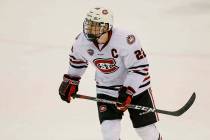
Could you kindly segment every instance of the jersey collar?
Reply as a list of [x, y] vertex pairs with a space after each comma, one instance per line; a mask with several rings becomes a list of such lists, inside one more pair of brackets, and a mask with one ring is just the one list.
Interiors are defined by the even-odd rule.
[[101, 47], [101, 50], [98, 43], [99, 42], [94, 41], [93, 43], [98, 50], [101, 51], [106, 47], [110, 40], [112, 35], [112, 31], [111, 29], [108, 33], [108, 39], [106, 43]]

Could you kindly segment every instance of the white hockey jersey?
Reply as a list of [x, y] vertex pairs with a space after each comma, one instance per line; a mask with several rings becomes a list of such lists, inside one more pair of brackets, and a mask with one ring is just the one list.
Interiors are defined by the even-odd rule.
[[134, 96], [141, 93], [146, 89], [150, 88], [150, 77], [148, 71], [149, 65], [145, 54], [142, 48], [139, 40], [134, 34], [114, 28], [110, 34], [110, 38], [107, 44], [103, 45], [102, 47], [98, 46], [92, 42], [88, 41], [82, 32], [76, 39], [71, 49], [68, 74], [74, 76], [82, 76], [88, 66], [88, 62], [92, 64], [96, 68], [95, 77], [96, 84], [97, 94], [105, 94], [114, 97], [118, 97], [118, 92], [119, 88], [123, 85], [127, 87], [129, 86], [132, 90]]

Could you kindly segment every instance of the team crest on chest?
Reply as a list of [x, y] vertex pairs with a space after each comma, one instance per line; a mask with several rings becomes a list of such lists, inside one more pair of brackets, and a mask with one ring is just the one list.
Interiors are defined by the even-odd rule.
[[116, 71], [116, 70], [120, 67], [116, 66], [116, 63], [114, 59], [112, 58], [105, 59], [103, 58], [100, 58], [93, 60], [93, 62], [98, 69], [102, 72], [106, 74], [112, 73]]
[[94, 53], [94, 50], [90, 49], [88, 49], [87, 52], [91, 57]]

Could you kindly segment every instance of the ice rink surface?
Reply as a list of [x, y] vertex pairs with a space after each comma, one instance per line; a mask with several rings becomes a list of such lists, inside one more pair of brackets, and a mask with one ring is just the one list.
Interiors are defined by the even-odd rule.
[[[0, 90], [0, 140], [102, 140], [97, 113], [96, 102], [75, 100], [70, 104], [63, 103], [58, 94], [58, 88], [61, 81], [63, 73], [67, 73], [68, 63], [68, 54], [75, 36], [82, 31], [82, 24], [85, 14], [91, 7], [100, 6], [109, 7], [114, 13], [114, 27], [124, 28], [137, 33], [147, 54], [150, 64], [150, 72], [152, 79], [153, 92], [157, 108], [171, 110], [175, 110], [182, 106], [188, 99], [194, 91], [197, 93], [197, 98], [194, 104], [186, 113], [179, 117], [166, 116], [160, 114], [160, 121], [156, 124], [165, 140], [210, 140], [210, 111], [209, 107], [210, 103], [210, 18], [210, 0], [204, 0], [122, 0], [59, 0], [0, 0]], [[95, 96], [94, 68], [91, 65], [85, 73], [81, 82], [79, 93], [88, 95]], [[127, 113], [125, 113], [122, 123], [122, 140], [140, 140], [133, 129]]]

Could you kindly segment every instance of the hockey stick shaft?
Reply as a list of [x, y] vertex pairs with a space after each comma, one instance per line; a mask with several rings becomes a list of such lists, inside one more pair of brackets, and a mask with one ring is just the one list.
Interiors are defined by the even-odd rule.
[[[196, 95], [194, 92], [188, 101], [183, 107], [178, 110], [174, 111], [170, 111], [158, 109], [137, 105], [133, 105], [131, 104], [127, 107], [129, 108], [145, 111], [145, 112], [141, 114], [145, 114], [151, 112], [155, 112], [168, 115], [175, 116], [179, 116], [183, 114], [185, 112], [191, 107], [195, 100], [196, 96]], [[103, 99], [98, 98], [84, 95], [77, 94], [76, 96], [75, 94], [75, 98], [90, 100], [98, 102], [101, 102], [111, 104], [116, 104], [116, 101], [114, 101]]]

